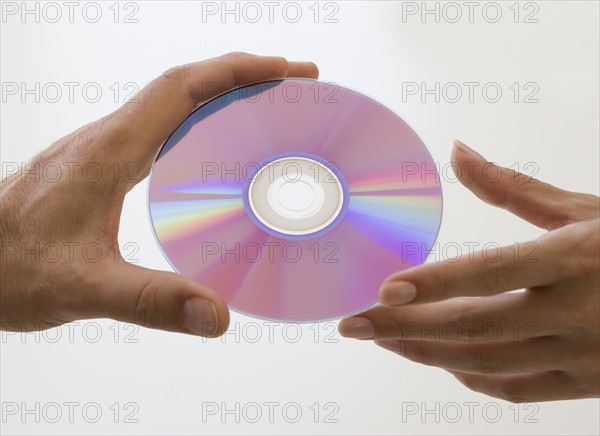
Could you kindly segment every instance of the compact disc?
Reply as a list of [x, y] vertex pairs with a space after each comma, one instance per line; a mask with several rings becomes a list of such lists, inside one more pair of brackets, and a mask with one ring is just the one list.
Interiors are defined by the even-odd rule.
[[305, 79], [286, 79], [255, 84], [235, 89], [214, 98], [197, 108], [165, 142], [154, 164], [149, 184], [149, 212], [156, 238], [164, 254], [177, 272], [215, 290], [233, 310], [265, 319], [300, 322], [332, 319], [357, 313], [375, 304], [381, 282], [392, 273], [423, 263], [434, 245], [441, 219], [442, 197], [438, 171], [426, 147], [414, 131], [396, 114], [371, 98], [335, 84]]

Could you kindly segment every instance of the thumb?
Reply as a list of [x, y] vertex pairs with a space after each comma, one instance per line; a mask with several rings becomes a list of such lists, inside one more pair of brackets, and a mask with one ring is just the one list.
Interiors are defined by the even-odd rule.
[[463, 185], [473, 192], [479, 198], [492, 205], [503, 208], [533, 224], [544, 229], [551, 230], [575, 222], [597, 218], [597, 197], [587, 194], [575, 193], [558, 188], [529, 176], [487, 161], [484, 157], [459, 141], [455, 139], [452, 154], [453, 169], [456, 175]]
[[109, 275], [110, 277], [89, 298], [94, 301], [86, 301], [82, 306], [86, 313], [80, 314], [80, 317], [93, 318], [99, 317], [108, 318], [152, 328], [209, 337], [221, 336], [227, 330], [229, 323], [229, 311], [222, 298], [213, 291], [192, 280], [171, 272], [156, 271], [129, 264], [119, 264]]

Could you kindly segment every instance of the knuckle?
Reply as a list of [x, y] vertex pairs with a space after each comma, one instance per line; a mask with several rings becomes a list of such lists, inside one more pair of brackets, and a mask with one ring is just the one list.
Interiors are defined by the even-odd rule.
[[184, 80], [188, 70], [188, 66], [184, 65], [180, 65], [178, 66], [172, 67], [163, 72], [160, 77], [163, 81], [177, 85], [181, 84]]
[[429, 366], [433, 365], [433, 361], [430, 354], [426, 352], [425, 347], [419, 344], [415, 343], [411, 343], [404, 341], [400, 341], [400, 347], [399, 354], [400, 354], [410, 360]]
[[529, 402], [518, 382], [513, 380], [507, 380], [499, 382], [496, 391], [492, 394], [495, 396], [506, 401], [514, 403], [520, 403]]
[[253, 55], [246, 52], [240, 51], [233, 51], [223, 55], [223, 58], [232, 61], [238, 61], [244, 59], [246, 59], [253, 56]]
[[598, 269], [600, 269], [600, 259], [598, 255], [598, 248], [600, 245], [600, 232], [599, 228], [600, 224], [600, 220], [595, 220], [583, 224], [578, 234], [578, 238], [577, 251], [581, 254], [577, 257], [580, 262], [581, 269], [585, 271], [594, 270], [597, 278]]
[[570, 207], [565, 208], [566, 217], [563, 224], [574, 223], [598, 218], [599, 214], [600, 198], [592, 194], [582, 193], [576, 193], [570, 195], [568, 199], [569, 205]]
[[475, 392], [481, 392], [481, 389], [479, 383], [477, 383], [476, 378], [467, 374], [459, 374], [461, 375], [456, 374], [455, 376], [460, 383], [468, 389]]
[[287, 68], [289, 64], [288, 60], [284, 57], [278, 56], [273, 58], [275, 59], [277, 64], [277, 68], [281, 70], [282, 69], [287, 69]]
[[444, 300], [451, 297], [449, 290], [450, 282], [451, 278], [449, 277], [447, 268], [440, 268], [440, 269], [437, 275], [437, 295], [436, 300]]
[[148, 281], [139, 292], [134, 307], [134, 319], [136, 324], [143, 326], [149, 326], [154, 323], [155, 320], [158, 313], [158, 307], [157, 303], [158, 287], [153, 283]]
[[[110, 173], [110, 166], [114, 164], [113, 160], [109, 157], [122, 156], [123, 146], [130, 141], [130, 133], [127, 126], [120, 117], [120, 112], [113, 112], [88, 125], [84, 131], [80, 132], [80, 138], [79, 142], [88, 146], [85, 150], [82, 147], [82, 152], [103, 166], [102, 170], [104, 175]], [[106, 178], [107, 182], [114, 179]]]
[[577, 337], [582, 338], [593, 338], [593, 339], [569, 344], [564, 347], [566, 352], [562, 354], [562, 358], [558, 361], [556, 366], [564, 369], [571, 368], [576, 368], [580, 371], [586, 371], [586, 369], [593, 368], [598, 366], [598, 356], [600, 353], [600, 343], [597, 332], [595, 334], [589, 330], [585, 331], [582, 328], [581, 330], [572, 332], [573, 338]]
[[497, 324], [492, 318], [488, 312], [475, 305], [473, 302], [463, 302], [461, 308], [457, 310], [455, 315], [450, 318], [448, 325], [454, 325], [459, 333], [459, 340], [463, 341], [472, 342], [477, 339], [486, 339], [488, 336], [488, 330], [493, 327], [497, 328]]
[[556, 262], [556, 267], [552, 276], [557, 279], [582, 276], [592, 274], [593, 277], [597, 278], [600, 267], [600, 259], [598, 255], [598, 247], [600, 244], [600, 220], [594, 220], [567, 225], [544, 236], [549, 245], [549, 252], [557, 258], [560, 258], [560, 262]]
[[510, 280], [514, 272], [511, 271], [510, 265], [507, 265], [506, 260], [502, 261], [501, 254], [496, 260], [486, 259], [486, 270], [482, 276], [483, 278], [483, 286], [486, 291], [490, 292], [500, 288], [504, 289]]
[[475, 349], [469, 352], [467, 362], [468, 368], [479, 373], [488, 375], [493, 374], [498, 374], [503, 372], [505, 366], [501, 358], [488, 350]]

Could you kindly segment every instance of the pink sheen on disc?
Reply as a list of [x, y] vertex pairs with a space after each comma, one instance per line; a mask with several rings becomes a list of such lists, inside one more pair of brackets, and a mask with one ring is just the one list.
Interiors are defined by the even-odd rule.
[[154, 164], [149, 184], [149, 211], [155, 234], [164, 254], [177, 272], [215, 290], [233, 310], [265, 319], [299, 322], [333, 319], [361, 312], [375, 304], [381, 282], [391, 274], [423, 263], [434, 245], [441, 221], [442, 193], [436, 166], [426, 147], [414, 131], [397, 115], [376, 101], [357, 92], [334, 84], [304, 79], [288, 79], [266, 82], [239, 88], [212, 99], [194, 111], [165, 142]]

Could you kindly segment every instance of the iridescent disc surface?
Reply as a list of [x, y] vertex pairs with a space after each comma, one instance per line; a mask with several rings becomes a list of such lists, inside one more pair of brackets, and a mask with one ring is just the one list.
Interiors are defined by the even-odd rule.
[[[288, 79], [261, 83], [236, 89], [211, 100], [193, 112], [165, 143], [154, 164], [149, 185], [149, 209], [156, 237], [164, 253], [176, 271], [211, 288], [221, 295], [232, 309], [261, 318], [299, 322], [332, 319], [357, 313], [375, 304], [381, 281], [393, 273], [423, 263], [435, 242], [441, 219], [442, 195], [436, 166], [422, 141], [402, 119], [381, 104], [357, 92], [334, 84], [304, 79]], [[308, 192], [322, 197], [307, 205], [289, 205], [285, 197], [279, 205], [275, 195], [282, 192], [295, 196], [307, 186]], [[288, 185], [276, 168], [283, 168], [283, 173], [299, 183]], [[257, 181], [267, 174], [269, 165], [275, 169], [267, 183]], [[271, 217], [278, 225], [269, 228]]]

